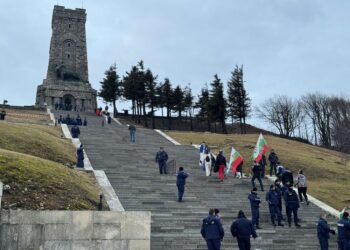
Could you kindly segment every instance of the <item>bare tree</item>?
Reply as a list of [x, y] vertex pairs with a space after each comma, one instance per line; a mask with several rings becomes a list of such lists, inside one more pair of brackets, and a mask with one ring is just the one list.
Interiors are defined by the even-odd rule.
[[301, 108], [299, 102], [294, 101], [290, 98], [286, 96], [276, 96], [269, 99], [264, 102], [260, 107], [256, 108], [256, 112], [260, 118], [273, 125], [278, 130], [280, 134], [287, 137], [291, 137], [294, 133], [295, 129], [299, 127], [301, 122], [300, 116], [303, 114], [300, 112]]
[[305, 112], [310, 119], [312, 123], [314, 131], [315, 143], [317, 146], [317, 138], [319, 138], [322, 145], [327, 146], [331, 146], [331, 98], [325, 95], [317, 93], [315, 94], [308, 94], [302, 97], [303, 108]]
[[344, 98], [340, 97], [334, 97], [330, 99], [331, 111], [331, 133], [333, 145], [340, 151], [344, 153], [350, 153], [350, 101]]

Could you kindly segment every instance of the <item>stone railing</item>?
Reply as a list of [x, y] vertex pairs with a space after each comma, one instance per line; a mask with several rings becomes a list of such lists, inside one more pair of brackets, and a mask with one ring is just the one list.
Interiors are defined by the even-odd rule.
[[150, 250], [151, 212], [122, 212], [100, 211], [30, 211], [4, 210], [1, 212], [0, 235], [0, 249], [11, 249], [15, 250], [32, 249], [57, 249], [61, 250], [80, 249], [109, 250], [116, 249], [129, 250]]

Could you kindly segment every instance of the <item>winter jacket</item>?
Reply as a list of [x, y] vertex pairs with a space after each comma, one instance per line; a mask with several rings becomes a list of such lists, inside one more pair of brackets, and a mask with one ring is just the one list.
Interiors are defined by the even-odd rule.
[[201, 230], [201, 236], [207, 240], [218, 239], [223, 239], [224, 235], [224, 230], [222, 224], [218, 218], [213, 215], [209, 215], [207, 218], [203, 219], [202, 227]]
[[251, 208], [253, 210], [258, 209], [260, 205], [261, 201], [259, 197], [258, 197], [256, 193], [252, 192], [250, 193], [252, 194], [249, 194], [248, 198], [250, 202]]
[[252, 222], [244, 217], [241, 217], [232, 223], [230, 230], [233, 237], [250, 239], [250, 236], [252, 236], [256, 239], [257, 235], [253, 226]]
[[179, 171], [177, 174], [177, 180], [176, 184], [179, 186], [184, 186], [186, 183], [186, 179], [188, 176], [188, 174], [183, 171]]

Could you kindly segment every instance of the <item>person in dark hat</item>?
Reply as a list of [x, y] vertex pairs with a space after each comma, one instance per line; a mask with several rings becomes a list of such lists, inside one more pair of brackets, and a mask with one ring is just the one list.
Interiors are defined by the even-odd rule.
[[157, 153], [155, 158], [155, 162], [158, 163], [159, 167], [159, 170], [160, 174], [167, 174], [166, 168], [166, 164], [168, 159], [168, 155], [162, 146], [160, 149]]
[[224, 236], [224, 230], [222, 224], [218, 218], [213, 214], [215, 213], [214, 209], [210, 209], [209, 212], [209, 216], [204, 219], [203, 220], [201, 230], [201, 234], [204, 239], [205, 239], [207, 244], [208, 250], [220, 250], [221, 246], [221, 241], [223, 240]]
[[268, 202], [269, 206], [269, 210], [272, 224], [274, 225], [272, 226], [276, 226], [275, 220], [277, 219], [278, 223], [278, 226], [283, 226], [283, 224], [281, 222], [282, 217], [281, 214], [279, 207], [279, 194], [277, 193], [275, 185], [271, 185], [270, 188], [269, 192], [267, 192], [266, 197], [266, 201]]
[[178, 172], [177, 175], [177, 180], [176, 184], [178, 189], [178, 202], [182, 202], [183, 197], [185, 190], [186, 179], [188, 176], [188, 174], [184, 172], [184, 168], [182, 167], [180, 167]]
[[252, 236], [254, 239], [258, 237], [255, 230], [252, 222], [246, 218], [245, 214], [241, 209], [238, 213], [238, 217], [237, 218], [232, 224], [230, 229], [231, 231], [232, 236], [237, 238], [237, 240], [238, 246], [240, 250], [250, 250], [251, 248], [250, 237]]
[[76, 153], [77, 157], [77, 162], [76, 166], [79, 168], [84, 168], [84, 153], [83, 144], [81, 144], [79, 148], [78, 148]]
[[330, 228], [326, 220], [327, 213], [321, 213], [317, 225], [317, 234], [319, 241], [321, 249], [322, 250], [328, 250], [329, 248], [329, 246], [328, 241], [330, 237], [330, 233], [334, 235], [335, 235], [335, 231], [331, 229]]
[[259, 209], [261, 201], [257, 194], [257, 189], [258, 188], [254, 187], [248, 197], [249, 201], [250, 201], [252, 217], [252, 222], [255, 227], [256, 225], [256, 229], [261, 229], [261, 227], [259, 225]]
[[288, 220], [289, 227], [291, 227], [291, 223], [292, 215], [293, 212], [294, 222], [294, 223], [296, 227], [300, 227], [300, 225], [298, 223], [298, 210], [300, 206], [299, 203], [299, 201], [297, 193], [294, 191], [292, 186], [287, 182], [286, 185], [289, 185], [284, 193], [284, 197], [286, 208], [286, 212]]
[[338, 248], [341, 250], [349, 250], [350, 248], [350, 223], [348, 219], [349, 215], [348, 211], [343, 213], [343, 218], [337, 222], [338, 230]]

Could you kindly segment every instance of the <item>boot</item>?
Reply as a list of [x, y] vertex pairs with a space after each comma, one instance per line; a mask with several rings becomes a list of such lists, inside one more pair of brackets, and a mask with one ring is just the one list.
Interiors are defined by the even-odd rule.
[[285, 225], [280, 222], [278, 224], [278, 226], [284, 227], [283, 226]]
[[294, 225], [298, 228], [302, 227], [297, 223]]

